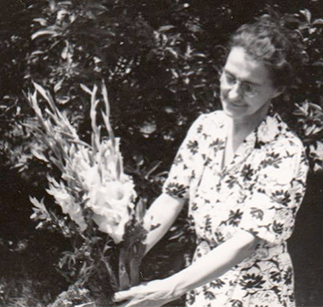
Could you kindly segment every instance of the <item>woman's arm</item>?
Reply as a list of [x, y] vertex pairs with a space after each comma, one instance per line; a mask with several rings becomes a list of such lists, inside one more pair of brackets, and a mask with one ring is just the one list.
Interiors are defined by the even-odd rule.
[[129, 290], [116, 293], [115, 298], [115, 302], [127, 301], [119, 307], [158, 307], [163, 305], [180, 297], [187, 292], [193, 289], [217, 278], [246, 258], [252, 255], [255, 250], [258, 240], [256, 237], [247, 231], [241, 230], [233, 237], [212, 250], [206, 255], [202, 257], [185, 269], [163, 280], [157, 280], [129, 289]]
[[236, 235], [214, 249], [204, 256], [200, 258], [190, 266], [172, 276], [167, 278], [168, 282], [173, 285], [174, 289], [173, 290], [175, 297], [180, 297], [185, 293], [195, 288], [205, 284], [219, 277], [246, 258], [252, 255], [255, 251], [258, 240], [254, 235], [241, 229]]
[[182, 209], [186, 200], [172, 197], [167, 194], [163, 193], [156, 199], [150, 207], [146, 214], [145, 219], [145, 227], [150, 230], [147, 236], [146, 243], [146, 253], [162, 238], [169, 229], [175, 220]]

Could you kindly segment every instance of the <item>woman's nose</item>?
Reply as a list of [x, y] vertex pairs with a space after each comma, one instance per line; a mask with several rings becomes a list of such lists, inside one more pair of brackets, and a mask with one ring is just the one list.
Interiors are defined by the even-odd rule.
[[228, 98], [234, 100], [242, 98], [243, 94], [241, 87], [241, 84], [237, 82], [229, 91], [228, 94]]

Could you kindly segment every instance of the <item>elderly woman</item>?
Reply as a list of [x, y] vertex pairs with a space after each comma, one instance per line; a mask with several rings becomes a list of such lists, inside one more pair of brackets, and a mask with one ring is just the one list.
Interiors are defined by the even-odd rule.
[[253, 24], [242, 26], [232, 37], [228, 56], [220, 80], [221, 98], [223, 110], [200, 116], [191, 127], [177, 155], [161, 195], [150, 208], [146, 223], [161, 224], [149, 233], [147, 240], [147, 251], [166, 233], [188, 200], [189, 206], [189, 215], [194, 223], [197, 236], [197, 247], [192, 264], [181, 271], [165, 279], [152, 281], [115, 294], [115, 301], [124, 307], [162, 306], [186, 293], [186, 306], [203, 307], [216, 307], [227, 306], [236, 307], [295, 306], [292, 265], [286, 242], [292, 233], [296, 215], [305, 191], [305, 183], [308, 169], [302, 143], [273, 110], [272, 101], [280, 96], [288, 85], [293, 75], [294, 48], [289, 31], [266, 15]]

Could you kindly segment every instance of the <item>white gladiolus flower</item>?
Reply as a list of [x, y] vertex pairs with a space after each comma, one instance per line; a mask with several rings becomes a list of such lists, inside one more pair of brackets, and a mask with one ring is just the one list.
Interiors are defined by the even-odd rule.
[[62, 184], [60, 185], [56, 182], [52, 181], [49, 189], [47, 189], [48, 194], [52, 195], [54, 198], [56, 203], [61, 207], [64, 214], [68, 214], [73, 221], [80, 227], [81, 231], [84, 231], [87, 227], [86, 223], [85, 223], [80, 205], [75, 202], [75, 200], [71, 194], [67, 192], [63, 185]]
[[98, 226], [100, 231], [104, 232], [110, 235], [116, 243], [121, 242], [125, 231], [125, 225], [132, 217], [134, 206], [133, 201], [135, 194], [133, 187], [133, 183], [131, 181], [123, 182], [111, 181], [113, 182], [107, 182], [103, 185], [93, 188], [88, 195], [89, 199], [86, 205], [88, 207], [92, 210], [94, 214], [93, 219]]

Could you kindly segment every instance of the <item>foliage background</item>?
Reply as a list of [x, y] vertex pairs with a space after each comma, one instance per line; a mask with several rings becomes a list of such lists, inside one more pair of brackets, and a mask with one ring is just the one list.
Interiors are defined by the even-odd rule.
[[[192, 121], [201, 113], [220, 108], [218, 96], [218, 77], [226, 55], [225, 46], [229, 36], [236, 28], [273, 8], [279, 11], [291, 27], [299, 30], [307, 49], [308, 59], [297, 83], [278, 107], [288, 121], [311, 148], [313, 172], [309, 176], [308, 192], [298, 217], [295, 233], [289, 243], [295, 266], [298, 306], [323, 306], [323, 267], [322, 262], [323, 250], [322, 233], [323, 229], [322, 188], [323, 180], [320, 163], [323, 116], [314, 106], [323, 106], [322, 86], [323, 8], [319, 0], [295, 1], [263, 0], [216, 1], [178, 0], [91, 0], [0, 0], [0, 48], [2, 63], [0, 70], [1, 111], [0, 116], [0, 197], [1, 218], [0, 263], [2, 270], [0, 277], [0, 305], [9, 306], [43, 306], [51, 302], [67, 285], [57, 272], [55, 264], [61, 251], [69, 248], [69, 243], [57, 233], [36, 230], [30, 219], [31, 207], [28, 196], [44, 197], [47, 167], [44, 162], [32, 158], [32, 149], [43, 147], [23, 125], [33, 123], [33, 114], [22, 93], [32, 88], [31, 79], [52, 91], [60, 108], [66, 112], [85, 141], [89, 141], [89, 100], [80, 87], [81, 83], [90, 87], [104, 79], [108, 88], [115, 134], [121, 137], [126, 171], [134, 177], [138, 192], [148, 205], [158, 194], [177, 149]], [[183, 266], [193, 246], [183, 215], [167, 237], [148, 255], [142, 267], [143, 279], [149, 279], [170, 274]], [[295, 103], [302, 103], [310, 108], [297, 116], [292, 115]], [[179, 300], [175, 305], [183, 304]]]

